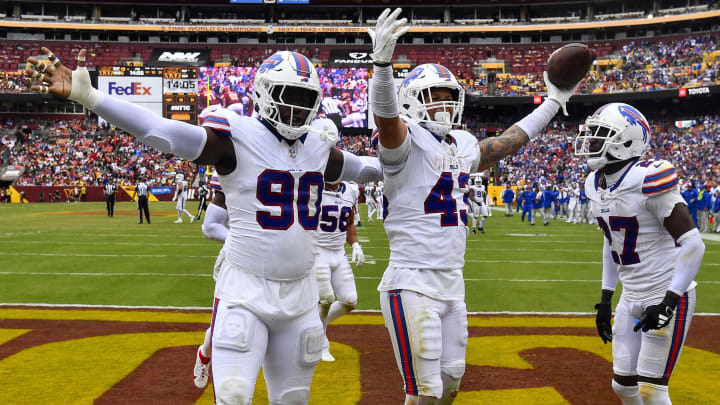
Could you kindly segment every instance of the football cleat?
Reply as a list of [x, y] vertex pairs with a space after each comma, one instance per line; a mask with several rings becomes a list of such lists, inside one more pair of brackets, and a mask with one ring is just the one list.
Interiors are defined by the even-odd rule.
[[323, 347], [321, 360], [324, 362], [334, 362], [337, 360], [332, 355], [329, 350], [329, 341], [326, 336], [325, 339], [324, 347]]
[[180, 218], [175, 221], [173, 222], [176, 223], [181, 223], [183, 222], [181, 218]]
[[196, 361], [193, 374], [194, 374], [193, 381], [197, 388], [205, 388], [207, 384], [209, 375], [208, 371], [211, 359], [202, 355], [199, 347], [196, 356]]

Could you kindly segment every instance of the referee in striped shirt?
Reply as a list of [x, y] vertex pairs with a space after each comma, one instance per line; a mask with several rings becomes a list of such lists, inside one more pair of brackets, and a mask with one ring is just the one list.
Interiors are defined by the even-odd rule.
[[143, 178], [139, 177], [135, 187], [135, 193], [133, 193], [137, 195], [137, 203], [139, 218], [138, 224], [143, 224], [143, 210], [147, 223], [150, 224], [151, 222], [149, 213], [148, 200], [148, 187]]

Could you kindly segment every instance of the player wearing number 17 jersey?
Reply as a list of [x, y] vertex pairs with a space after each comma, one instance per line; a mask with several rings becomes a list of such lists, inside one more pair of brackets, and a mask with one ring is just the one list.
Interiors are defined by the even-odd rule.
[[[679, 191], [676, 170], [670, 162], [663, 160], [641, 160], [651, 137], [649, 124], [643, 115], [631, 105], [612, 103], [602, 107], [586, 120], [586, 128], [576, 139], [576, 155], [588, 156], [588, 166], [592, 171], [586, 179], [585, 192], [591, 203], [592, 212], [604, 234], [602, 292], [596, 320], [599, 335], [604, 342], [612, 341], [614, 375], [611, 387], [625, 405], [671, 405], [668, 390], [668, 381], [680, 356], [695, 308], [696, 296], [694, 278], [698, 271], [704, 254], [704, 245], [690, 215], [688, 208]], [[619, 279], [623, 285], [623, 291], [616, 309], [614, 324], [611, 329], [611, 299]]]
[[410, 72], [396, 93], [390, 63], [397, 38], [409, 29], [406, 19], [397, 19], [401, 11], [386, 9], [378, 19], [376, 30], [369, 30], [373, 45], [374, 76], [370, 98], [378, 130], [378, 154], [384, 173], [385, 228], [390, 244], [390, 261], [379, 286], [381, 307], [394, 349], [398, 368], [403, 377], [407, 404], [449, 404], [455, 399], [465, 368], [465, 351], [467, 343], [467, 314], [464, 298], [463, 266], [467, 233], [468, 188], [469, 174], [488, 168], [504, 157], [515, 152], [545, 127], [575, 90], [561, 91], [548, 84], [549, 99], [529, 115], [496, 138], [488, 138], [480, 142], [469, 132], [451, 129], [460, 123], [464, 102], [464, 90], [446, 67], [435, 64], [420, 65]]

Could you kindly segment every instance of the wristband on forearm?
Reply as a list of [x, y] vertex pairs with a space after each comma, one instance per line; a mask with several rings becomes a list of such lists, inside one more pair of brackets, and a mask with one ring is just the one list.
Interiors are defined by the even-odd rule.
[[611, 303], [614, 292], [614, 291], [603, 289], [601, 295], [601, 299], [600, 303], [603, 304], [609, 304]]
[[379, 117], [386, 118], [391, 118], [399, 116], [398, 101], [396, 87], [394, 81], [392, 69], [388, 63], [385, 67], [376, 63], [372, 84], [370, 88], [370, 99], [373, 113]]
[[515, 124], [523, 130], [531, 140], [541, 132], [555, 116], [559, 109], [558, 103], [554, 101], [546, 99], [544, 102], [531, 113], [519, 121]]

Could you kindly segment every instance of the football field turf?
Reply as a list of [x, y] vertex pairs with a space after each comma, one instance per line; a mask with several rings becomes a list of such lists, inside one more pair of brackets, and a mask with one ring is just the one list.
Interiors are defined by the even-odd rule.
[[[133, 203], [117, 203], [115, 218], [107, 218], [102, 203], [0, 205], [0, 380], [4, 381], [0, 404], [131, 404], [208, 405], [213, 403], [212, 382], [202, 391], [191, 383], [195, 354], [209, 323], [213, 289], [211, 271], [221, 244], [202, 237], [199, 222], [175, 224], [174, 203], [151, 203], [152, 223], [139, 225]], [[469, 316], [466, 370], [456, 404], [561, 405], [620, 404], [610, 387], [612, 350], [597, 337], [592, 307], [599, 298], [602, 233], [592, 225], [569, 225], [559, 219], [549, 226], [521, 224], [519, 216], [505, 218], [499, 210], [486, 223], [486, 234], [469, 235], [465, 269], [467, 310], [486, 314]], [[336, 363], [319, 363], [313, 380], [310, 405], [403, 404], [402, 381], [381, 315], [366, 312], [337, 319], [327, 330]], [[674, 372], [670, 392], [675, 404], [720, 404], [720, 386], [716, 381], [720, 366], [720, 316], [701, 316], [694, 319], [682, 357]], [[379, 306], [376, 288], [389, 257], [388, 243], [380, 221], [366, 222], [365, 205], [361, 205], [363, 222], [358, 231], [368, 262], [356, 272], [360, 310], [377, 310]], [[716, 313], [720, 302], [719, 239], [706, 240], [705, 260], [699, 275], [697, 313]], [[257, 382], [254, 404], [268, 403], [263, 377]], [[486, 312], [517, 312], [513, 314], [490, 314]], [[115, 306], [147, 308], [111, 308]]]
[[[115, 218], [106, 218], [104, 203], [47, 203], [49, 204], [0, 205], [0, 296], [0, 303], [70, 304], [95, 305], [197, 307], [211, 307], [213, 291], [212, 268], [221, 245], [203, 237], [199, 222], [175, 224], [174, 203], [151, 203], [152, 224], [137, 224], [137, 214], [134, 203], [117, 203]], [[600, 291], [602, 234], [596, 226], [567, 224], [562, 220], [555, 220], [545, 227], [537, 217], [535, 227], [522, 222], [518, 214], [508, 219], [496, 209], [485, 225], [486, 233], [468, 236], [465, 273], [468, 310], [472, 312], [592, 312]], [[355, 271], [359, 297], [358, 310], [378, 310], [379, 304], [376, 289], [389, 257], [388, 242], [380, 221], [367, 222], [365, 206], [361, 205], [362, 225], [357, 231], [366, 256], [366, 264]], [[698, 287], [697, 313], [717, 312], [720, 307], [720, 242], [706, 239], [705, 259], [697, 277]], [[188, 202], [189, 209], [194, 211], [196, 202]]]

